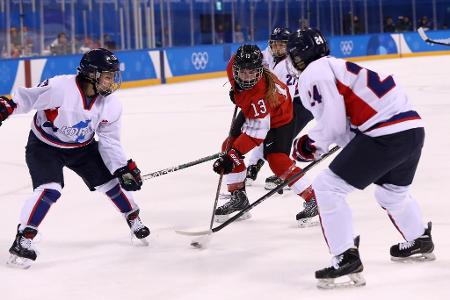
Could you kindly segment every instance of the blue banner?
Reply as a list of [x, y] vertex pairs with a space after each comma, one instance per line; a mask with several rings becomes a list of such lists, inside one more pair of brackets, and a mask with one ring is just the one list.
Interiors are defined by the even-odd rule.
[[0, 60], [0, 68], [1, 72], [0, 81], [0, 95], [4, 95], [10, 93], [13, 87], [16, 75], [18, 71], [19, 61], [21, 60], [17, 59], [12, 59], [8, 60]]
[[124, 82], [133, 81], [143, 80], [148, 79], [156, 79], [157, 75], [153, 64], [150, 58], [148, 51], [140, 50], [142, 51], [124, 51], [115, 53], [117, 56], [121, 64], [122, 78]]
[[[419, 52], [440, 51], [449, 51], [450, 47], [443, 45], [429, 44], [423, 41], [420, 37], [417, 32], [408, 32], [403, 34], [404, 38], [408, 46], [412, 52]], [[447, 30], [443, 31], [427, 31], [426, 33], [429, 38], [433, 40], [446, 39], [450, 39], [450, 31]]]
[[390, 34], [375, 34], [371, 35], [344, 36], [328, 38], [328, 41], [330, 45], [331, 55], [341, 58], [365, 56], [371, 55], [394, 54], [398, 52], [398, 50], [395, 42]]

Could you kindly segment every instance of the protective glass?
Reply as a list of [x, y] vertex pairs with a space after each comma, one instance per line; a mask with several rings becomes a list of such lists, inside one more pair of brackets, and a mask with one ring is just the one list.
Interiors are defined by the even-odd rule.
[[269, 42], [269, 46], [271, 54], [275, 57], [284, 57], [286, 54], [287, 45], [287, 41], [281, 40], [270, 40]]
[[100, 75], [97, 81], [96, 88], [100, 95], [106, 96], [114, 92], [118, 89], [119, 89], [122, 81], [121, 75], [121, 71], [117, 71], [113, 72], [104, 72], [100, 73]]

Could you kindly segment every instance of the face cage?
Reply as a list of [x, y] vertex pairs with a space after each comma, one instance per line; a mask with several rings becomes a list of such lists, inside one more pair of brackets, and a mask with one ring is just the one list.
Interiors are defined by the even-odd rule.
[[95, 82], [96, 88], [98, 93], [103, 96], [107, 96], [111, 94], [120, 88], [122, 80], [121, 73], [120, 71], [115, 71], [114, 73], [112, 82], [108, 82], [107, 84], [104, 84], [101, 79], [102, 74], [108, 73], [112, 73], [113, 72], [96, 72], [96, 78]]
[[261, 78], [263, 73], [263, 68], [262, 66], [254, 69], [242, 68], [242, 70], [248, 69], [246, 70], [256, 70], [256, 74], [254, 78], [250, 80], [244, 80], [240, 79], [239, 74], [240, 70], [241, 72], [241, 67], [233, 66], [233, 77], [236, 82], [242, 89], [246, 90], [251, 88], [256, 85]]
[[[273, 57], [277, 57], [278, 58], [283, 57], [287, 55], [287, 40], [269, 40], [269, 48], [270, 52]], [[284, 53], [280, 53], [273, 51], [272, 46], [275, 42], [283, 42], [285, 44]]]

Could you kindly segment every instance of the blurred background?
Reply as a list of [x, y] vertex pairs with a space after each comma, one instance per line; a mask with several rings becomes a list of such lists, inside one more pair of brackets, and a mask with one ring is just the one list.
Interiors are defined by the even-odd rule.
[[182, 46], [212, 45], [250, 41], [267, 41], [271, 30], [277, 26], [285, 26], [293, 30], [306, 26], [319, 27], [326, 36], [331, 37], [347, 35], [364, 35], [376, 33], [398, 33], [415, 31], [419, 26], [433, 30], [447, 29], [450, 23], [450, 0], [242, 0], [48, 0], [0, 0], [0, 58], [10, 58], [84, 53], [92, 48], [103, 47], [113, 50], [133, 50]]

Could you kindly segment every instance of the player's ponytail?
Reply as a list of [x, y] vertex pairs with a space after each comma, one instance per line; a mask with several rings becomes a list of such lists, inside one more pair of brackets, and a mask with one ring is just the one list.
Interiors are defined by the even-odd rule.
[[279, 94], [277, 90], [276, 83], [278, 80], [274, 74], [269, 70], [265, 68], [263, 70], [263, 75], [266, 81], [267, 88], [266, 91], [266, 99], [269, 105], [272, 109], [277, 108], [281, 103], [279, 99]]

